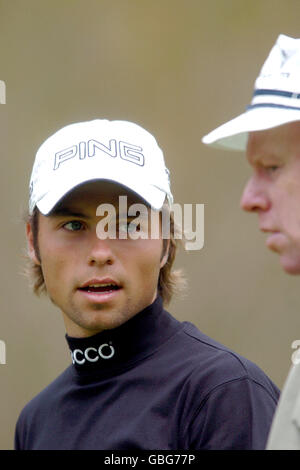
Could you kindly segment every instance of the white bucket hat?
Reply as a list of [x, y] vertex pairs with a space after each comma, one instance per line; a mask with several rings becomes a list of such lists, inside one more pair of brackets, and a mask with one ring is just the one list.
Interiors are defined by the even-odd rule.
[[248, 132], [268, 129], [291, 122], [300, 120], [300, 39], [295, 39], [282, 34], [279, 35], [275, 44], [271, 50], [255, 82], [253, 97], [250, 105], [244, 113], [217, 128], [202, 138], [203, 143], [219, 148], [237, 150], [246, 150]]
[[96, 119], [95, 120], [67, 125], [48, 138], [38, 149], [32, 171], [30, 182], [30, 190], [29, 211], [31, 215], [36, 205], [43, 215], [49, 214], [54, 207], [65, 195], [76, 187], [86, 182], [97, 180], [109, 180], [125, 186], [139, 195], [155, 209], [160, 210], [166, 198], [171, 205], [173, 199], [170, 188], [169, 172], [165, 165], [163, 154], [154, 137], [147, 131], [138, 125], [127, 121], [112, 121]]

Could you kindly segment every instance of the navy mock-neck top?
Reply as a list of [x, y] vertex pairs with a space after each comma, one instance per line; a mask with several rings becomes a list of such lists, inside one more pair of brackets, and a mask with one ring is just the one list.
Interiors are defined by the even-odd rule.
[[239, 449], [264, 449], [279, 393], [277, 388], [261, 369], [251, 362], [205, 335], [189, 322], [180, 322], [163, 308], [162, 300], [159, 296], [153, 303], [120, 327], [102, 332], [87, 338], [73, 338], [65, 335], [71, 354], [71, 364], [50, 384], [30, 401], [21, 412], [16, 426], [15, 439], [15, 449], [72, 450], [90, 449], [109, 450], [156, 450]]

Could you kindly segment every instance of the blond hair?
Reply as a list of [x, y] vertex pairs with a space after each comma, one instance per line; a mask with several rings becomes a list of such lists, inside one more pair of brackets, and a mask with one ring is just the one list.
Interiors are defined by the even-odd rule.
[[[170, 222], [170, 238], [163, 240], [163, 257], [167, 248], [168, 250], [168, 257], [165, 265], [161, 268], [158, 281], [158, 292], [162, 298], [164, 306], [165, 305], [169, 304], [174, 294], [179, 294], [183, 292], [186, 285], [186, 281], [183, 273], [181, 269], [173, 269], [173, 266], [178, 248], [182, 243], [182, 237], [178, 229], [175, 225], [173, 213], [170, 210], [168, 204], [164, 204], [162, 209], [169, 218]], [[26, 258], [25, 274], [28, 279], [34, 293], [39, 296], [41, 294], [47, 294], [47, 290], [41, 266], [33, 261], [27, 253]], [[35, 208], [32, 215], [28, 215], [24, 218], [31, 226], [33, 237], [33, 244], [37, 258], [40, 262], [40, 256], [38, 242], [38, 224], [39, 210]]]

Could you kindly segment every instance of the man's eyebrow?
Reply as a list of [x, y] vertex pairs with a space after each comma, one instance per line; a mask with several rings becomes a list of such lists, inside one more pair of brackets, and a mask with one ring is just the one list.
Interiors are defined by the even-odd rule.
[[69, 217], [73, 217], [89, 219], [91, 217], [86, 214], [79, 212], [70, 208], [64, 207], [59, 207], [61, 208], [54, 209], [49, 215], [53, 216], [54, 217], [65, 217], [65, 216]]

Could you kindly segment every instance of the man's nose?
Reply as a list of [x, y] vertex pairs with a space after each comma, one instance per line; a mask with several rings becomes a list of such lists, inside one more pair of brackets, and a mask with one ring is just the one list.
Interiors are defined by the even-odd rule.
[[112, 247], [112, 242], [109, 238], [103, 239], [98, 238], [96, 233], [92, 238], [90, 248], [88, 255], [88, 265], [97, 265], [102, 266], [107, 264], [110, 265], [114, 263], [115, 258], [114, 253]]
[[253, 176], [248, 182], [245, 187], [242, 195], [240, 203], [240, 207], [244, 210], [250, 212], [264, 211], [268, 209], [270, 204], [267, 194], [265, 190], [262, 185], [258, 182], [256, 177]]

